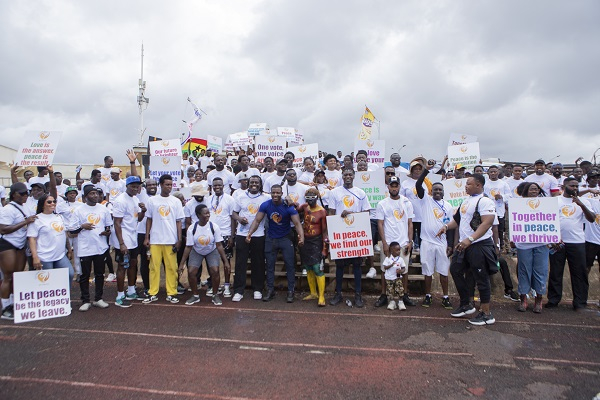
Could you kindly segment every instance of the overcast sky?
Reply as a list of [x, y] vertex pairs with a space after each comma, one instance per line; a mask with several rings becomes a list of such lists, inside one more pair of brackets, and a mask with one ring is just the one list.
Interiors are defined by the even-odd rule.
[[145, 43], [144, 74], [150, 103], [144, 118], [148, 134], [165, 138], [176, 138], [186, 129], [181, 120], [192, 118], [192, 110], [185, 98], [190, 97], [208, 114], [194, 127], [195, 135], [211, 134], [221, 136], [245, 130], [251, 122], [267, 122], [272, 127], [291, 126], [304, 130], [306, 143], [318, 142], [320, 150], [350, 152], [360, 128], [360, 118], [366, 103], [381, 122], [381, 136], [389, 149], [407, 145], [401, 152], [404, 162], [418, 154], [440, 160], [445, 153], [450, 132], [478, 135], [483, 156], [513, 160], [558, 159], [571, 164], [579, 155], [588, 159], [600, 145], [600, 2], [594, 1], [289, 1], [49, 1], [0, 1], [0, 144], [18, 148], [23, 133], [28, 130], [63, 130], [56, 160], [60, 162], [101, 162], [105, 154], [113, 155], [117, 163], [126, 161], [124, 150], [138, 141], [137, 83], [140, 73], [140, 44]]

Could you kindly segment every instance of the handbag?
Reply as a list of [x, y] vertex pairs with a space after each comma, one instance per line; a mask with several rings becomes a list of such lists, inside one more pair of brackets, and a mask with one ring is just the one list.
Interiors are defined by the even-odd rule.
[[477, 229], [481, 224], [481, 215], [478, 209], [478, 205], [481, 198], [477, 201], [476, 206], [476, 208], [473, 214], [472, 218], [470, 222], [470, 226], [473, 231], [476, 231]]

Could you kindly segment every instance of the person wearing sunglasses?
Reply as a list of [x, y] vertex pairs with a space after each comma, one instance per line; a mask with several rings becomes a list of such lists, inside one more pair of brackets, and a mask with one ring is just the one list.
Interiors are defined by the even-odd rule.
[[25, 204], [29, 195], [26, 184], [20, 182], [16, 182], [10, 187], [9, 202], [2, 210], [0, 214], [0, 268], [4, 276], [0, 289], [0, 293], [2, 308], [1, 319], [14, 320], [13, 297], [13, 273], [23, 271], [25, 266], [26, 260], [25, 250], [27, 238], [27, 226], [34, 222], [37, 217], [31, 213]]

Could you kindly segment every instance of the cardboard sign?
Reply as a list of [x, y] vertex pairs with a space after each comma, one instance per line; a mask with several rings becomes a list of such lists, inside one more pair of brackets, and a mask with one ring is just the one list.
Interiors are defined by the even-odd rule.
[[461, 145], [465, 144], [470, 143], [478, 142], [478, 138], [477, 136], [453, 133], [450, 136], [448, 144], [448, 147], [452, 146]]
[[228, 135], [227, 139], [227, 143], [234, 147], [241, 147], [246, 148], [251, 142], [250, 138], [248, 136], [247, 132], [239, 132], [232, 134]]
[[387, 187], [385, 183], [384, 171], [378, 170], [380, 171], [368, 172], [356, 172], [353, 184], [364, 191], [367, 195], [371, 208], [376, 209], [379, 202], [385, 199], [387, 191]]
[[167, 174], [171, 175], [173, 179], [173, 190], [177, 190], [180, 188], [181, 170], [181, 157], [165, 157], [151, 156], [150, 158], [149, 173], [150, 177], [158, 182], [161, 176]]
[[274, 136], [256, 136], [255, 155], [255, 161], [263, 163], [266, 157], [272, 157], [275, 163], [280, 157], [281, 159], [286, 151], [286, 138], [282, 137]]
[[308, 157], [312, 158], [316, 166], [318, 159], [318, 143], [310, 144], [292, 147], [288, 147], [287, 151], [294, 153], [295, 159], [294, 157], [293, 166], [295, 168], [302, 168], [304, 159]]
[[479, 164], [480, 156], [480, 152], [479, 143], [475, 142], [461, 145], [451, 146], [448, 147], [448, 161], [450, 165], [450, 169], [454, 169], [455, 166], [459, 164], [464, 167], [469, 171], [473, 171], [474, 167]]
[[269, 128], [267, 124], [268, 123], [251, 123], [247, 131], [247, 135], [250, 137], [268, 134]]
[[344, 219], [339, 215], [327, 216], [328, 235], [331, 260], [349, 258], [364, 257], [373, 255], [373, 247], [369, 216], [368, 212], [348, 214]]
[[508, 203], [509, 209], [508, 213], [510, 236], [510, 240], [515, 243], [533, 243], [542, 245], [547, 244], [559, 243], [561, 239], [558, 199], [550, 197], [548, 198], [509, 198]]
[[288, 146], [293, 145], [300, 145], [304, 143], [303, 133], [302, 131], [297, 129], [294, 136], [295, 137], [287, 138]]
[[27, 167], [30, 166], [46, 166], [51, 165], [56, 152], [57, 147], [63, 132], [57, 131], [27, 131], [25, 134], [15, 158], [15, 165]]
[[292, 127], [278, 127], [277, 130], [277, 136], [281, 137], [290, 138], [295, 138], [296, 133], [296, 129]]
[[64, 268], [58, 269], [17, 272], [13, 273], [14, 295], [14, 322], [19, 323], [61, 317], [67, 316], [71, 314], [70, 300], [70, 283], [68, 269]]
[[220, 137], [211, 135], [207, 135], [207, 150], [209, 149], [213, 151], [215, 153], [221, 153], [223, 150], [223, 139]]
[[181, 158], [182, 154], [181, 143], [179, 139], [168, 139], [170, 140], [153, 141], [149, 143], [150, 151], [150, 157], [177, 157]]
[[356, 139], [354, 145], [354, 153], [356, 157], [358, 150], [365, 150], [367, 153], [367, 162], [376, 164], [383, 168], [385, 161], [385, 140], [360, 140]]
[[448, 201], [453, 208], [454, 211], [459, 208], [465, 199], [469, 197], [465, 190], [467, 178], [459, 179], [452, 178], [454, 179], [443, 180], [442, 183], [444, 187], [444, 200]]

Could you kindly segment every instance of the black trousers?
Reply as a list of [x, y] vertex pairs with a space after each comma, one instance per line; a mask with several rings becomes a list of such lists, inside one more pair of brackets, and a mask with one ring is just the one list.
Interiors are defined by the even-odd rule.
[[586, 252], [586, 263], [588, 275], [593, 265], [595, 260], [598, 260], [599, 264], [600, 262], [600, 244], [598, 244], [590, 242], [586, 242], [585, 244]]
[[548, 302], [554, 304], [558, 304], [562, 299], [563, 279], [565, 262], [568, 261], [570, 276], [572, 285], [573, 299], [573, 308], [587, 307], [587, 302], [589, 286], [586, 264], [586, 256], [585, 243], [565, 243], [564, 248], [550, 255], [549, 282], [548, 289]]
[[95, 282], [95, 301], [101, 300], [103, 295], [105, 264], [105, 254], [100, 254], [98, 255], [88, 256], [80, 258], [82, 273], [79, 281], [81, 294], [81, 299], [83, 303], [90, 303], [89, 284], [89, 280], [93, 263]]
[[233, 289], [234, 293], [243, 294], [246, 284], [247, 261], [249, 256], [251, 261], [251, 280], [252, 290], [262, 292], [264, 288], [265, 276], [265, 237], [251, 237], [251, 244], [245, 243], [245, 236], [240, 235], [236, 235], [235, 240], [236, 259], [235, 266], [235, 273]]
[[505, 293], [508, 293], [513, 290], [513, 284], [512, 279], [510, 273], [509, 267], [506, 260], [500, 256], [499, 261], [500, 267], [500, 271], [504, 284], [504, 289]]
[[140, 255], [139, 271], [142, 279], [145, 291], [150, 289], [149, 281], [149, 261], [147, 255], [148, 248], [143, 244], [145, 239], [145, 234], [138, 233], [138, 251]]
[[473, 295], [474, 286], [477, 285], [480, 295], [481, 303], [485, 304], [490, 302], [491, 296], [491, 289], [489, 275], [490, 264], [494, 263], [495, 246], [490, 238], [481, 242], [475, 243], [471, 245], [464, 251], [453, 255], [450, 270], [451, 274], [460, 297], [460, 305], [465, 306], [469, 304], [470, 299]]

